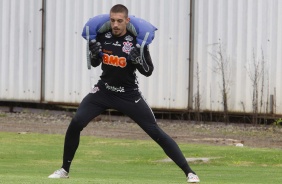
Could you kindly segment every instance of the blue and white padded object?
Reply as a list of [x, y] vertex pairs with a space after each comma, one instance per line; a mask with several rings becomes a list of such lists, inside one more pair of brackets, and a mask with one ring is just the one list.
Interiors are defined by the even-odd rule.
[[[147, 45], [151, 43], [154, 38], [155, 34], [153, 33], [158, 29], [150, 23], [143, 19], [135, 17], [136, 16], [130, 15], [129, 14], [130, 21], [127, 26], [127, 28], [130, 32], [136, 36], [137, 36], [137, 42], [140, 46], [143, 43], [146, 33], [149, 33], [148, 37], [145, 43], [145, 45]], [[89, 19], [83, 28], [82, 37], [87, 40], [86, 27], [89, 26], [89, 39], [91, 40], [95, 40], [98, 33], [102, 33], [110, 30], [111, 29], [110, 24], [110, 15], [108, 14], [101, 14]]]
[[[129, 14], [130, 21], [127, 25], [127, 30], [137, 37], [137, 42], [140, 46], [140, 51], [141, 58], [145, 59], [144, 58], [143, 53], [143, 49], [145, 45], [148, 45], [153, 41], [157, 28], [150, 23], [143, 19], [135, 17], [136, 16], [130, 15]], [[87, 40], [87, 44], [89, 44], [89, 41], [97, 39], [96, 38], [97, 34], [105, 32], [110, 30], [111, 29], [110, 22], [110, 15], [108, 14], [101, 14], [89, 19], [85, 25], [82, 32], [82, 37]], [[89, 49], [87, 45], [87, 59], [89, 59], [88, 54], [89, 56]], [[88, 69], [90, 69], [91, 68], [90, 61], [88, 61]], [[144, 61], [146, 65], [148, 64]], [[143, 68], [146, 70], [148, 69]]]

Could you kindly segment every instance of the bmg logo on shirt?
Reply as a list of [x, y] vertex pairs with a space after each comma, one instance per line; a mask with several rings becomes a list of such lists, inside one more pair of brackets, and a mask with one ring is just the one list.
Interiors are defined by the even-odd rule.
[[103, 56], [103, 63], [105, 64], [114, 66], [123, 68], [126, 67], [127, 64], [126, 59], [125, 57], [121, 57], [110, 55], [104, 53]]

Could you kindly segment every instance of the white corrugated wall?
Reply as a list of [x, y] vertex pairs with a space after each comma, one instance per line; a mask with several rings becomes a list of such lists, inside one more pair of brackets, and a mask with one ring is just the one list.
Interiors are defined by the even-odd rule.
[[140, 17], [150, 22], [159, 29], [156, 33], [155, 39], [150, 47], [152, 58], [155, 65], [155, 70], [152, 76], [148, 78], [139, 75], [140, 88], [148, 102], [153, 108], [174, 109], [186, 109], [188, 101], [188, 76], [189, 34], [189, 1], [185, 0], [180, 0], [176, 1], [170, 0], [154, 0], [156, 1], [145, 0], [141, 1], [137, 0], [110, 1], [90, 0], [46, 0], [46, 46], [45, 65], [46, 69], [45, 76], [45, 100], [49, 102], [79, 103], [85, 95], [89, 92], [91, 86], [98, 81], [101, 72], [100, 68], [93, 68], [89, 71], [86, 65], [85, 47], [86, 41], [81, 38], [82, 28], [89, 18], [102, 13], [109, 13], [110, 8], [117, 3], [121, 3], [128, 7], [130, 14]]
[[[155, 25], [159, 29], [156, 33], [156, 39], [151, 45], [150, 49], [155, 67], [155, 71], [151, 77], [147, 79], [143, 77], [140, 81], [140, 87], [145, 97], [153, 108], [164, 109], [187, 109], [188, 105], [188, 88], [189, 54], [189, 47], [190, 7], [190, 1], [186, 0], [180, 0], [176, 1], [170, 0], [160, 0], [156, 1], [148, 1], [140, 6], [139, 11], [133, 11], [141, 17], [144, 17]], [[147, 11], [143, 11], [149, 3], [151, 8]]]
[[[191, 106], [195, 108], [195, 98], [200, 97], [200, 110], [223, 111], [223, 102], [221, 93], [222, 87], [222, 76], [219, 72], [224, 71], [227, 87], [227, 99], [229, 111], [236, 112], [253, 112], [253, 82], [257, 78], [257, 87], [259, 112], [268, 112], [272, 111], [277, 114], [282, 114], [281, 78], [282, 58], [282, 1], [276, 0], [193, 0], [194, 5], [193, 14], [193, 43], [189, 44], [190, 19], [190, 0], [184, 0], [110, 0], [106, 1], [96, 0], [27, 0], [23, 1], [11, 0], [0, 0], [0, 99], [14, 101], [32, 101], [54, 103], [78, 104], [98, 79], [101, 71], [98, 67], [89, 71], [86, 66], [85, 46], [86, 42], [81, 36], [82, 28], [89, 18], [98, 14], [107, 13], [114, 4], [121, 3], [126, 5], [132, 14], [149, 21], [159, 29], [150, 49], [155, 66], [155, 70], [152, 76], [148, 78], [139, 75], [140, 88], [151, 107], [161, 109], [186, 109], [188, 105], [188, 96], [192, 94]], [[189, 49], [190, 44], [193, 52], [191, 58], [193, 62], [193, 88], [189, 88]], [[221, 53], [225, 70], [217, 70], [216, 59]], [[44, 54], [41, 62], [41, 55], [42, 31], [44, 35]], [[42, 29], [42, 6], [45, 8], [45, 25]], [[259, 76], [255, 78], [255, 66], [257, 67]], [[197, 94], [197, 87], [199, 87], [199, 96]], [[273, 97], [273, 103], [269, 100]], [[44, 7], [41, 2], [45, 2]]]
[[[258, 112], [270, 112], [271, 108], [275, 113], [282, 114], [282, 97], [280, 93], [282, 89], [281, 75], [282, 61], [282, 1], [276, 0], [208, 0], [197, 0], [195, 5], [194, 52], [194, 72], [198, 71], [196, 66], [199, 66], [199, 80], [194, 79], [194, 94], [196, 97], [197, 85], [200, 85], [200, 104], [202, 110], [223, 111], [222, 84], [222, 76], [221, 71], [225, 72], [228, 95], [227, 99], [229, 111], [236, 112], [253, 112], [253, 101], [258, 103]], [[220, 53], [222, 56], [222, 62], [224, 70], [218, 70], [218, 60]], [[257, 92], [257, 101], [253, 97], [253, 92], [255, 88]], [[274, 102], [271, 107], [270, 96], [274, 96]], [[257, 87], [254, 85], [257, 80]]]
[[34, 0], [27, 0], [23, 1], [13, 0], [0, 0], [0, 100], [23, 101], [39, 101], [41, 93], [41, 57], [42, 13], [41, 9], [42, 7], [42, 1]]

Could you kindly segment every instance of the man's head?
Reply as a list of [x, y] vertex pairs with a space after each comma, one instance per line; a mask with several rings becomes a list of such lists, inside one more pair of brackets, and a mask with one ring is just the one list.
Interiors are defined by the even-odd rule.
[[128, 16], [128, 10], [124, 5], [118, 4], [114, 6], [113, 6], [110, 11], [110, 19], [112, 31], [113, 35], [118, 36], [123, 36], [126, 32], [126, 27], [130, 20], [130, 19]]

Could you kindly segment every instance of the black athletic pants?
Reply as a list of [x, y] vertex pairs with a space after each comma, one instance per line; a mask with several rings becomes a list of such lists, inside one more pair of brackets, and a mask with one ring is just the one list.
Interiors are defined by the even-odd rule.
[[121, 93], [108, 90], [103, 86], [95, 86], [91, 92], [84, 98], [79, 106], [75, 115], [71, 121], [66, 133], [65, 138], [63, 160], [63, 164], [62, 168], [69, 172], [70, 164], [74, 157], [76, 151], [78, 147], [80, 138], [80, 133], [88, 124], [92, 119], [99, 115], [107, 109], [114, 109], [119, 111], [130, 117], [133, 120], [157, 143], [159, 144], [167, 155], [169, 157], [182, 169], [187, 176], [190, 172], [194, 173], [189, 166], [186, 160], [178, 146], [175, 141], [162, 130], [157, 124], [153, 113], [151, 109], [143, 98], [139, 91], [134, 91]]

